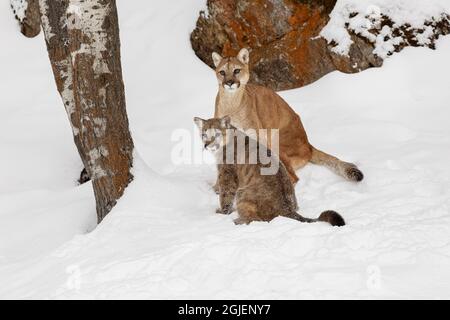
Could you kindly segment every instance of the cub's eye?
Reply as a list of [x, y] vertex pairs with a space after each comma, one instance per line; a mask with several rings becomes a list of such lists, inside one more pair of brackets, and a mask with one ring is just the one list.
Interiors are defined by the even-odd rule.
[[203, 133], [202, 136], [202, 138], [207, 138], [207, 134], [205, 133]]
[[221, 70], [219, 73], [221, 74], [219, 75], [225, 76], [225, 71]]
[[235, 69], [234, 72], [235, 76], [236, 75], [240, 73], [241, 69]]

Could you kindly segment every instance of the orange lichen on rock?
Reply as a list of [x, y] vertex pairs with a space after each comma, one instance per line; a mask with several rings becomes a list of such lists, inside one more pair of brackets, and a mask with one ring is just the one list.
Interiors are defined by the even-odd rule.
[[[281, 90], [298, 87], [311, 83], [326, 74], [334, 70], [353, 71], [354, 59], [348, 59], [337, 57], [330, 49], [325, 40], [319, 37], [319, 33], [329, 20], [329, 14], [337, 0], [300, 1], [296, 0], [208, 0], [208, 16], [200, 15], [197, 25], [191, 36], [192, 47], [199, 58], [212, 67], [211, 53], [215, 51], [220, 52], [224, 56], [233, 56], [243, 47], [247, 47], [250, 51], [251, 82], [270, 87], [276, 90]], [[374, 58], [370, 51], [373, 45], [368, 42], [359, 41], [356, 54], [358, 65], [371, 65], [366, 61]]]

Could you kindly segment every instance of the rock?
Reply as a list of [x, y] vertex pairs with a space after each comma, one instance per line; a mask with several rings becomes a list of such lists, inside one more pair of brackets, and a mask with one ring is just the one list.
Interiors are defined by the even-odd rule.
[[[214, 50], [224, 56], [236, 55], [242, 47], [247, 47], [250, 51], [251, 82], [272, 88], [277, 91], [300, 87], [313, 82], [330, 72], [337, 70], [348, 73], [355, 73], [371, 67], [378, 67], [382, 65], [384, 57], [377, 56], [373, 40], [356, 33], [352, 30], [348, 30], [353, 42], [347, 55], [341, 55], [333, 51], [335, 43], [327, 41], [319, 34], [329, 20], [329, 15], [336, 4], [335, 0], [207, 0], [207, 13], [201, 12], [191, 36], [192, 47], [198, 57], [212, 68], [213, 66], [211, 55]], [[397, 52], [407, 45], [415, 45], [413, 39], [421, 30], [411, 33], [407, 26], [400, 26], [397, 31], [406, 39], [394, 48]], [[448, 24], [435, 21], [434, 25], [442, 30], [448, 33]], [[369, 30], [375, 35], [380, 34], [380, 29], [390, 22], [386, 19], [379, 29]], [[433, 46], [435, 42], [431, 41], [429, 47]]]
[[371, 54], [373, 50], [373, 44], [358, 38], [352, 48], [352, 53], [350, 57], [342, 56], [332, 53], [325, 39], [320, 37], [319, 33], [329, 20], [329, 15], [337, 0], [308, 1], [282, 0], [207, 0], [208, 14], [202, 12], [197, 22], [197, 26], [191, 35], [192, 46], [197, 56], [213, 68], [211, 54], [214, 50], [225, 56], [235, 55], [243, 47], [249, 48], [250, 53], [251, 82], [270, 87], [277, 91], [304, 86], [335, 70], [340, 70], [346, 72], [354, 72], [373, 66], [380, 66], [382, 61]]

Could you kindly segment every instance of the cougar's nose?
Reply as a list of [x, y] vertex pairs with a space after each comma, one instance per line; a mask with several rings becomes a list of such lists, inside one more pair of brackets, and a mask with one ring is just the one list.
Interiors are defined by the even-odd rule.
[[227, 82], [226, 80], [226, 85], [231, 86], [235, 83], [234, 82], [233, 80], [228, 80]]

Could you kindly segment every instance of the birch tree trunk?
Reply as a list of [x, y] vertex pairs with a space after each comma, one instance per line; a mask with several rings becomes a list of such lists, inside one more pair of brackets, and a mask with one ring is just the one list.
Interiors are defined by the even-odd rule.
[[11, 6], [13, 11], [16, 18], [19, 22], [21, 30], [21, 33], [27, 37], [31, 38], [35, 37], [39, 34], [41, 29], [41, 25], [39, 7], [39, 0], [10, 0]]
[[117, 12], [115, 0], [39, 0], [42, 26], [57, 87], [62, 99], [71, 124], [74, 140], [85, 167], [92, 181], [96, 200], [98, 223], [108, 214], [133, 178], [131, 172], [134, 145], [129, 131], [120, 58], [120, 44]]

